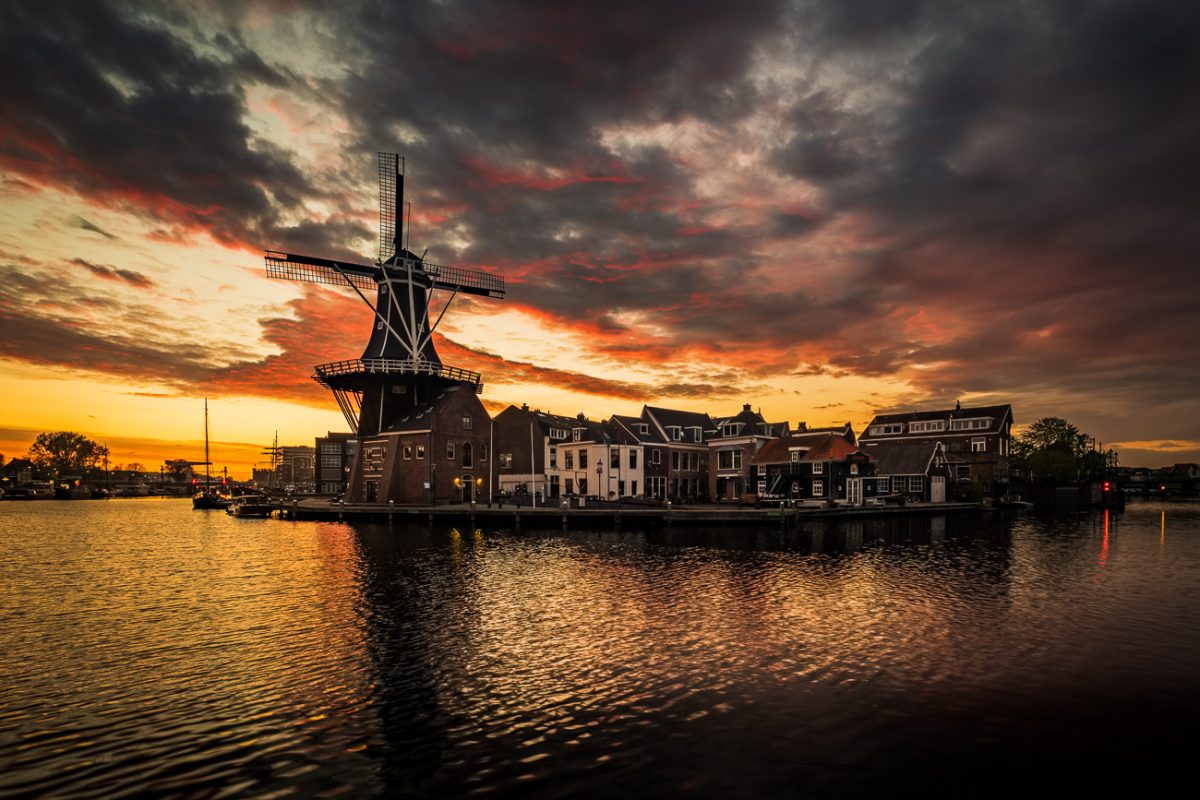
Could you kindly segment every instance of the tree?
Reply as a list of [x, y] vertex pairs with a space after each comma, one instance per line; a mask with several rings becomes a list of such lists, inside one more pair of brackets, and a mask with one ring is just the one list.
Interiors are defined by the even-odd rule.
[[1011, 456], [1018, 473], [1033, 479], [1064, 483], [1084, 478], [1104, 476], [1117, 465], [1116, 451], [1097, 452], [1091, 448], [1092, 439], [1067, 420], [1055, 417], [1045, 417], [1034, 423], [1011, 443]]
[[81, 434], [67, 431], [39, 434], [29, 449], [28, 457], [35, 466], [61, 476], [65, 474], [81, 474], [94, 467], [103, 459], [107, 452], [103, 446]]
[[126, 469], [132, 472], [140, 473], [145, 471], [144, 465], [139, 462], [131, 462], [126, 465]]

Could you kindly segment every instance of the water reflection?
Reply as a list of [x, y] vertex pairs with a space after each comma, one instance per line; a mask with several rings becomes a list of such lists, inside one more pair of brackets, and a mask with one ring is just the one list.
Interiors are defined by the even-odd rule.
[[1139, 789], [1181, 772], [1190, 742], [1185, 724], [1200, 710], [1200, 634], [1191, 623], [1200, 605], [1200, 509], [1131, 505], [1129, 512], [1063, 517], [956, 515], [805, 523], [800, 529], [539, 533], [243, 521], [168, 511], [168, 506], [55, 505], [53, 521], [26, 518], [21, 528], [1, 523], [0, 708], [0, 793], [81, 796], [145, 794], [461, 795], [473, 791], [530, 796], [661, 793], [705, 795], [837, 794], [954, 784], [965, 789], [1081, 789], [1102, 753], [1105, 781], [1139, 779]]

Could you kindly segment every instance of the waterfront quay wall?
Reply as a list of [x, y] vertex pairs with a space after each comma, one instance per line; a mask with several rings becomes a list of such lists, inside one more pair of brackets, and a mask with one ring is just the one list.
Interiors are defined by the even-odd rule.
[[791, 527], [807, 520], [824, 518], [853, 519], [958, 513], [995, 513], [993, 508], [974, 503], [913, 504], [901, 507], [775, 508], [738, 508], [715, 506], [676, 508], [627, 506], [598, 508], [522, 507], [489, 507], [485, 504], [464, 504], [429, 506], [405, 506], [382, 504], [336, 504], [321, 499], [280, 503], [280, 517], [300, 520], [361, 521], [458, 526], [473, 528], [651, 529], [675, 527]]

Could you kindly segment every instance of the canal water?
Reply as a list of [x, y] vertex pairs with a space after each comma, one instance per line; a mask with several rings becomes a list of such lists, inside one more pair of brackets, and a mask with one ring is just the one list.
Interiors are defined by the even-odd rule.
[[0, 796], [110, 797], [343, 796], [839, 796], [905, 789], [990, 795], [1161, 788], [1191, 773], [1200, 687], [1200, 503], [1137, 503], [1125, 510], [1062, 517], [975, 515], [809, 524], [801, 531], [538, 532], [460, 530], [235, 519], [219, 512], [193, 512], [186, 500], [146, 499], [0, 504]]

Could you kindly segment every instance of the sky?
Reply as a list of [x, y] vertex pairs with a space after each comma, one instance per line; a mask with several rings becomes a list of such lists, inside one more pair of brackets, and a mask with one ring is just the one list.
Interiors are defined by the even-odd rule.
[[265, 277], [265, 248], [372, 262], [378, 249], [377, 151], [405, 156], [411, 249], [432, 262], [497, 272], [508, 281], [505, 299], [456, 298], [434, 339], [444, 363], [483, 373], [485, 404], [495, 413], [511, 403], [600, 419], [654, 405], [732, 415], [748, 402], [772, 421], [865, 425], [875, 413], [1011, 402], [1018, 424], [1064, 416], [1135, 466], [1200, 460], [1199, 217], [1200, 5], [1177, 2], [925, 2], [902, 0], [621, 2], [141, 2], [43, 0], [0, 6], [0, 447], [19, 457], [39, 431], [75, 429], [109, 445], [116, 463], [202, 457], [205, 397], [209, 401], [214, 463], [244, 475], [276, 434], [287, 445], [348, 428], [330, 394], [311, 379], [313, 365], [360, 355], [371, 315], [353, 292]]

